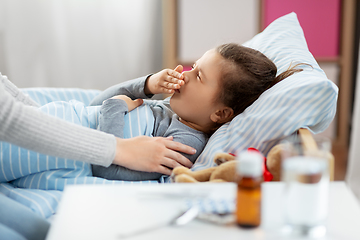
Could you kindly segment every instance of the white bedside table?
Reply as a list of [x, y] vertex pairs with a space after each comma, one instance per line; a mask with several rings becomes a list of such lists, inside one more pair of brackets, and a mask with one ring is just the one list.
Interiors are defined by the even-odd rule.
[[[151, 185], [116, 185], [110, 186], [98, 185], [80, 185], [67, 187], [61, 201], [58, 212], [50, 229], [47, 240], [96, 239], [118, 239], [121, 232], [133, 230], [151, 225], [176, 215], [179, 209], [184, 206], [184, 199], [178, 198], [179, 195], [196, 194], [207, 194], [211, 197], [228, 199], [235, 198], [236, 185], [231, 183], [217, 184], [173, 184]], [[280, 182], [271, 182], [262, 184], [263, 193], [262, 210], [262, 223], [260, 227], [252, 230], [242, 229], [234, 224], [226, 226], [217, 225], [199, 220], [195, 220], [184, 226], [171, 226], [160, 228], [150, 232], [126, 239], [159, 239], [168, 238], [172, 240], [197, 239], [233, 239], [290, 239], [281, 234], [282, 222], [282, 212], [281, 196], [284, 184]], [[327, 235], [323, 239], [356, 240], [360, 239], [360, 207], [355, 197], [344, 182], [331, 182], [330, 187], [329, 217], [327, 223]], [[156, 191], [155, 195], [148, 194]]]

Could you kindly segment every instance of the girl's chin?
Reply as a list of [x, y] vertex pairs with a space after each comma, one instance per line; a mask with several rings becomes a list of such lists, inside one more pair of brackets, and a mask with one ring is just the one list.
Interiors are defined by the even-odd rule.
[[173, 94], [170, 98], [170, 101], [169, 101], [171, 109], [176, 113], [175, 109], [177, 109], [178, 104], [179, 106], [178, 101], [179, 101], [175, 95], [175, 98]]

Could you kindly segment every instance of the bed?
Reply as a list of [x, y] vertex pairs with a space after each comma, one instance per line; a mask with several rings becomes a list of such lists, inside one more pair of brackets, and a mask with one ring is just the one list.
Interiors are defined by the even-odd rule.
[[[213, 134], [203, 151], [194, 164], [193, 170], [199, 170], [213, 166], [213, 156], [219, 152], [234, 153], [252, 147], [256, 148], [266, 156], [270, 149], [284, 138], [302, 128], [309, 129], [314, 135], [323, 131], [329, 126], [335, 115], [338, 93], [338, 87], [328, 79], [308, 49], [304, 35], [295, 13], [291, 13], [276, 20], [260, 33], [243, 45], [257, 49], [274, 61], [278, 68], [279, 73], [284, 71], [291, 65], [298, 63], [306, 63], [312, 66], [304, 66], [304, 71], [295, 74], [287, 78], [266, 91], [249, 107], [229, 123], [225, 124]], [[89, 164], [68, 159], [60, 159], [32, 152], [7, 143], [2, 142], [0, 147], [1, 153], [0, 192], [25, 205], [43, 217], [48, 218], [55, 214], [57, 206], [61, 198], [62, 192], [66, 185], [79, 184], [151, 184], [168, 183], [167, 177], [163, 177], [158, 181], [135, 182], [117, 181], [111, 181], [91, 176], [91, 168]], [[77, 106], [87, 106], [93, 97], [98, 94], [99, 90], [47, 88], [22, 89], [41, 105], [56, 101], [61, 101], [67, 106], [66, 111], [57, 111], [52, 108], [42, 109], [48, 113], [72, 122], [96, 129], [97, 119], [97, 113], [89, 111], [76, 112]]]

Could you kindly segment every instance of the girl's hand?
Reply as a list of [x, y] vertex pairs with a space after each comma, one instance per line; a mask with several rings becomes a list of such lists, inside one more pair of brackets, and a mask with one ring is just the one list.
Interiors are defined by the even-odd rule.
[[170, 69], [165, 69], [151, 76], [146, 80], [145, 87], [144, 91], [146, 95], [163, 93], [170, 94], [174, 93], [175, 90], [180, 88], [185, 83], [183, 79], [185, 77], [181, 74], [183, 70], [183, 66], [182, 65], [178, 65], [174, 70]]
[[155, 137], [141, 136], [128, 139], [121, 139], [117, 138], [117, 144], [116, 155], [113, 164], [120, 165], [134, 170], [150, 172], [158, 172], [163, 174], [170, 175], [172, 171], [172, 169], [178, 166], [184, 166], [190, 168], [192, 165], [191, 161], [178, 152], [183, 152], [189, 154], [194, 154], [196, 150], [188, 146], [182, 144], [178, 142], [174, 142], [172, 137], [165, 138], [161, 137]]
[[120, 99], [125, 101], [128, 107], [128, 110], [129, 112], [143, 104], [143, 99], [139, 99], [133, 100], [127, 96], [125, 95], [118, 95], [111, 98], [112, 99]]

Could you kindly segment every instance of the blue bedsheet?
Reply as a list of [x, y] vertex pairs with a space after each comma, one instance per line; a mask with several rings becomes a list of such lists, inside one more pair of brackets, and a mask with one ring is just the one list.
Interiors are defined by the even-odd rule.
[[[92, 176], [91, 165], [80, 161], [76, 161], [69, 159], [63, 159], [41, 154], [21, 148], [16, 145], [0, 142], [0, 166], [2, 171], [0, 173], [0, 191], [11, 198], [29, 207], [40, 215], [45, 217], [49, 217], [55, 212], [61, 196], [61, 192], [66, 185], [73, 184], [141, 184], [158, 183], [158, 181], [128, 182], [124, 181], [112, 181]], [[22, 90], [28, 94], [37, 102], [41, 105], [40, 110], [46, 113], [63, 119], [70, 122], [95, 129], [97, 128], [99, 107], [87, 107], [93, 97], [100, 92], [96, 90], [49, 88], [34, 88]], [[129, 126], [129, 116], [133, 119], [138, 119], [143, 112], [149, 110], [147, 106], [143, 106], [136, 110], [129, 113], [126, 118], [126, 128], [132, 129], [132, 131], [123, 133], [130, 136], [148, 135], [152, 132], [153, 118], [147, 118], [148, 122], [140, 121], [138, 125]]]

